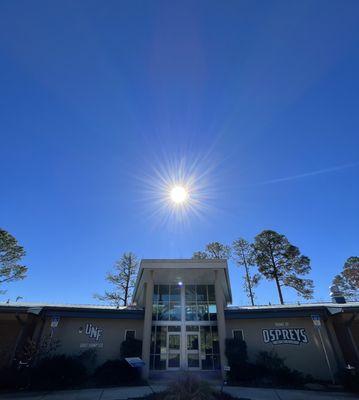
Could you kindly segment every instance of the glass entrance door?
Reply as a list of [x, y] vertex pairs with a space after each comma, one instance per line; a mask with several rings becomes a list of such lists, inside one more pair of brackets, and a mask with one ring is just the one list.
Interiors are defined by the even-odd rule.
[[187, 347], [187, 365], [188, 369], [199, 369], [200, 367], [200, 342], [199, 344], [200, 337], [199, 332], [192, 332], [190, 333], [186, 333], [187, 337], [186, 343]]
[[168, 332], [167, 342], [168, 344], [167, 368], [168, 369], [178, 369], [180, 368], [181, 346], [180, 347], [181, 339], [181, 333], [179, 332], [173, 333], [175, 332]]

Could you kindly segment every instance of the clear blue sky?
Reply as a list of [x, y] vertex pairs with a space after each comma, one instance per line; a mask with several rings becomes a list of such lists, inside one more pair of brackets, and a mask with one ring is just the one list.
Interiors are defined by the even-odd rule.
[[[28, 279], [8, 286], [3, 300], [21, 295], [27, 301], [92, 303], [92, 294], [106, 289], [104, 275], [124, 251], [133, 251], [141, 258], [166, 258], [187, 257], [210, 241], [230, 242], [239, 236], [251, 239], [263, 229], [274, 229], [284, 234], [311, 259], [316, 299], [327, 299], [329, 285], [334, 274], [339, 272], [346, 258], [359, 253], [359, 1], [353, 1], [88, 1], [12, 1], [0, 3], [0, 226], [12, 233], [27, 250]], [[184, 224], [159, 206], [160, 178], [165, 175], [176, 179], [180, 168], [184, 175], [195, 175], [199, 206], [187, 215]], [[246, 304], [240, 271], [231, 265], [231, 277], [235, 304]], [[258, 303], [278, 302], [273, 283], [262, 283], [257, 292]], [[288, 289], [284, 300], [296, 301], [296, 294]]]

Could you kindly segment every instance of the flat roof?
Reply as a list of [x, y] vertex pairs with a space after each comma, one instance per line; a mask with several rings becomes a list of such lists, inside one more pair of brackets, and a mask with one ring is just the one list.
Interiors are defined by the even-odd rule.
[[[55, 303], [37, 302], [0, 302], [0, 307], [26, 307], [24, 308], [35, 307], [66, 308], [77, 309], [81, 308], [82, 309], [94, 309], [115, 310], [119, 310], [128, 309], [128, 306], [124, 307], [119, 307], [107, 305], [83, 304], [60, 303], [54, 304]], [[129, 308], [133, 308], [132, 306]]]
[[[0, 312], [14, 312], [35, 313], [46, 312], [47, 315], [57, 315], [62, 312], [67, 312], [69, 316], [74, 312], [95, 312], [104, 315], [109, 313], [113, 315], [129, 314], [142, 315], [143, 309], [136, 306], [119, 307], [102, 305], [80, 304], [58, 304], [30, 302], [0, 302]], [[342, 304], [327, 302], [321, 302], [317, 303], [291, 304], [278, 305], [280, 304], [251, 306], [227, 306], [225, 310], [226, 315], [247, 315], [251, 314], [257, 316], [259, 314], [285, 312], [294, 312], [304, 311], [306, 314], [311, 311], [320, 310], [327, 310], [330, 314], [334, 314], [347, 311], [352, 311], [359, 312], [359, 302], [350, 302]]]
[[149, 270], [159, 270], [163, 269], [174, 270], [178, 269], [186, 271], [195, 270], [201, 270], [210, 269], [223, 271], [224, 277], [224, 291], [227, 302], [232, 302], [232, 297], [230, 281], [228, 269], [227, 259], [196, 259], [192, 258], [190, 259], [184, 258], [182, 259], [142, 259], [140, 263], [140, 267], [138, 272], [134, 290], [132, 299], [138, 303], [139, 297], [139, 288], [143, 283], [144, 271]]
[[332, 315], [341, 314], [347, 312], [359, 312], [359, 302], [351, 302], [342, 304], [330, 302], [322, 302], [318, 303], [291, 304], [277, 305], [244, 306], [230, 306], [225, 309], [225, 313], [226, 319], [242, 319], [265, 318], [279, 318], [302, 317], [311, 317], [311, 315], [319, 315], [324, 318]]
[[181, 263], [186, 264], [186, 263], [190, 264], [197, 263], [204, 263], [213, 264], [218, 263], [220, 264], [227, 263], [227, 259], [199, 259], [193, 258], [189, 259], [182, 258], [178, 259], [142, 259], [140, 263], [140, 265], [149, 263], [153, 263], [157, 264], [164, 263], [168, 264], [169, 263]]
[[126, 319], [142, 319], [144, 315], [144, 310], [138, 307], [132, 306], [120, 307], [101, 305], [77, 304], [55, 304], [47, 303], [17, 302], [1, 303], [0, 301], [0, 313], [19, 313], [32, 314], [46, 316], [58, 316], [79, 318], [95, 318]]

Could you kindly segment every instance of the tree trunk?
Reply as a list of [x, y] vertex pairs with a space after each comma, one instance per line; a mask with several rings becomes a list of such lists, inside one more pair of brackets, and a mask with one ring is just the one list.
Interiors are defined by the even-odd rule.
[[280, 284], [276, 273], [275, 274], [275, 279], [277, 287], [278, 292], [281, 305], [284, 305], [284, 301], [283, 298]]
[[278, 277], [276, 264], [272, 252], [271, 257], [273, 269], [273, 272], [277, 287], [278, 292], [281, 305], [284, 305], [284, 302], [282, 294], [281, 288]]
[[123, 304], [125, 306], [127, 306], [127, 287], [125, 290]]
[[130, 277], [129, 273], [126, 277], [126, 281], [124, 297], [124, 306], [127, 306], [128, 295], [129, 285], [129, 281]]
[[249, 273], [248, 268], [247, 262], [245, 257], [242, 251], [242, 255], [244, 263], [246, 274], [247, 283], [249, 291], [251, 302], [252, 306], [254, 306], [254, 299], [251, 285]]
[[249, 290], [250, 297], [252, 306], [254, 306], [254, 299], [251, 285], [248, 269], [247, 265], [245, 268], [246, 268], [246, 272], [247, 282]]

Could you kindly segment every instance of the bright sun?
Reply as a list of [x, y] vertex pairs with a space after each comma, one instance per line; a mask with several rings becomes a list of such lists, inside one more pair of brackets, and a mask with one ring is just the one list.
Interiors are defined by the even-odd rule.
[[186, 201], [188, 198], [188, 192], [185, 187], [181, 186], [176, 186], [171, 189], [170, 194], [171, 199], [174, 203], [179, 204], [186, 202]]

